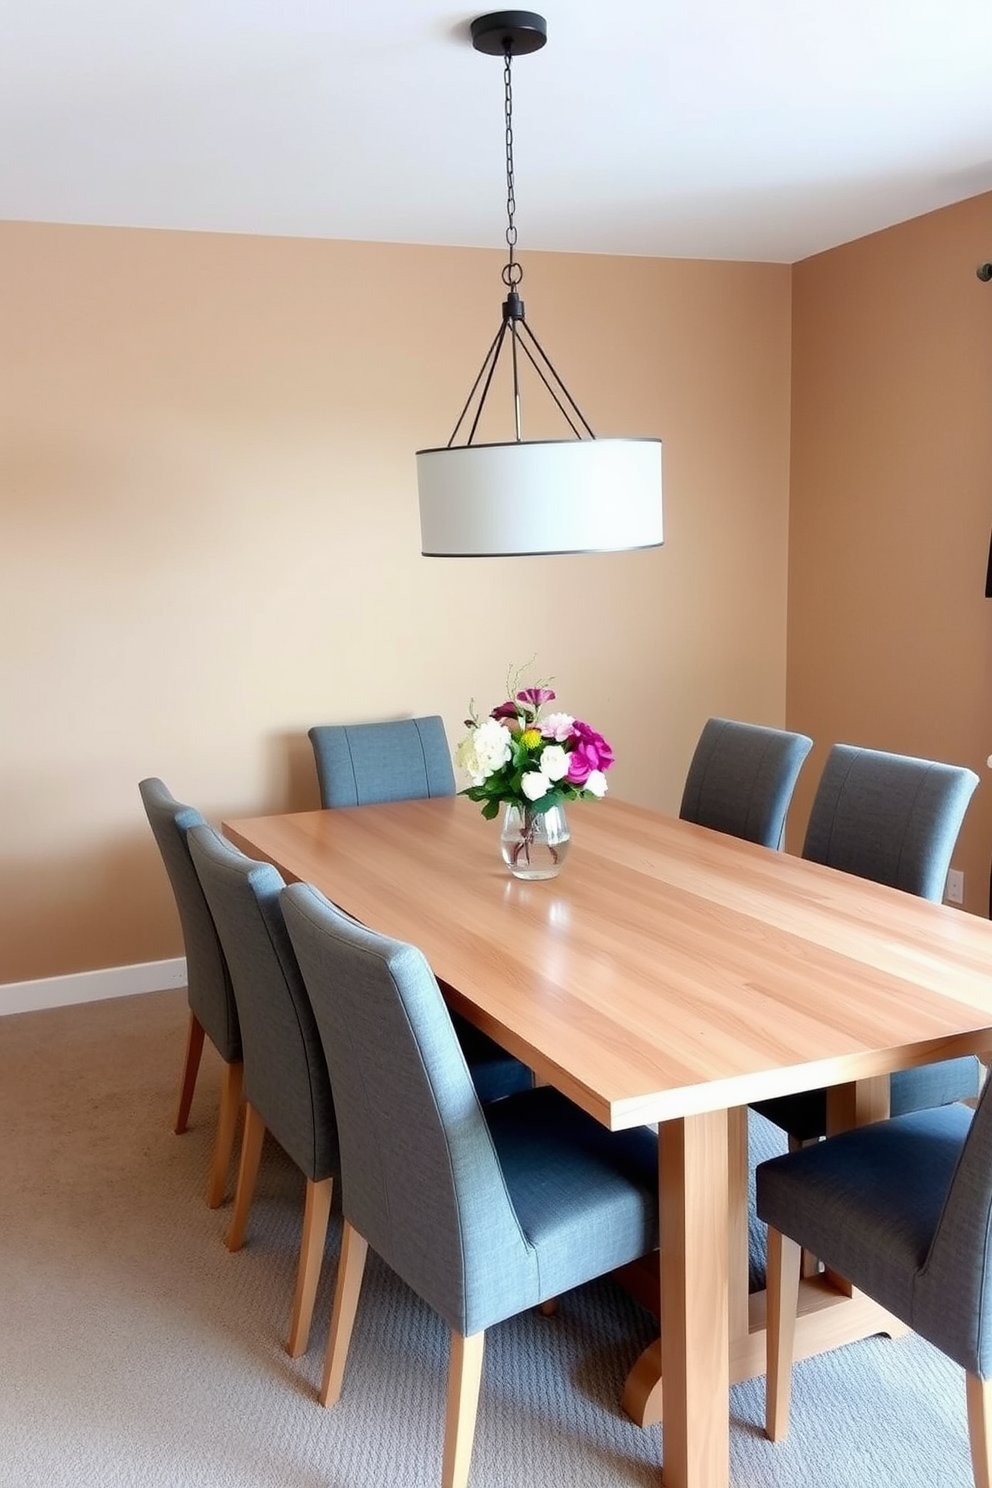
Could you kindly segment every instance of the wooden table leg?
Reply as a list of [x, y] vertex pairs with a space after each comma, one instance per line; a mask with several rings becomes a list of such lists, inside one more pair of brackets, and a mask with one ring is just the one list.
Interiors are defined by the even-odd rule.
[[664, 1426], [662, 1482], [665, 1488], [727, 1488], [729, 1480], [728, 1112], [716, 1111], [663, 1123], [659, 1129], [659, 1190], [661, 1225], [662, 1357], [664, 1384]]
[[[729, 1199], [727, 1223], [728, 1255], [728, 1318], [731, 1361], [738, 1354], [750, 1331], [748, 1200], [748, 1114], [745, 1106], [727, 1112], [728, 1169], [727, 1184]], [[645, 1426], [662, 1422], [662, 1351], [660, 1337], [645, 1349], [628, 1374], [622, 1400], [622, 1408], [635, 1423]], [[661, 1319], [660, 1278], [657, 1268], [651, 1277], [639, 1265], [631, 1276], [620, 1272], [619, 1278], [647, 1308]]]
[[[729, 1195], [726, 1223], [728, 1257], [727, 1308], [730, 1383], [735, 1383], [765, 1373], [765, 1292], [747, 1296], [748, 1272], [747, 1194], [748, 1190], [747, 1108], [736, 1108], [727, 1114], [728, 1167], [725, 1190]], [[885, 1333], [898, 1338], [908, 1330], [889, 1314], [837, 1277], [822, 1275], [801, 1284], [795, 1358], [805, 1358], [875, 1334]], [[668, 1392], [663, 1390], [663, 1352], [660, 1337], [644, 1350], [627, 1376], [622, 1401], [624, 1412], [640, 1426], [662, 1423], [664, 1413], [667, 1425]], [[882, 1103], [888, 1100], [888, 1079], [883, 1076], [883, 1083], [865, 1082], [857, 1092], [852, 1085], [832, 1093], [833, 1119], [839, 1125], [885, 1115]], [[658, 1300], [643, 1283], [633, 1289], [643, 1303], [664, 1318]], [[663, 1167], [661, 1180], [662, 1208], [682, 1199], [668, 1199]], [[666, 1430], [666, 1465], [671, 1437]], [[660, 1128], [661, 1141], [667, 1128]], [[681, 1172], [682, 1153], [677, 1158]]]

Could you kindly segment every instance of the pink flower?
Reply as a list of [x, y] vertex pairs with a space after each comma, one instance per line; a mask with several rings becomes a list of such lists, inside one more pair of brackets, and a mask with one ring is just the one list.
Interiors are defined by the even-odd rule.
[[572, 716], [564, 713], [554, 713], [546, 716], [540, 723], [541, 734], [546, 738], [562, 744], [571, 739], [574, 731], [574, 720]]

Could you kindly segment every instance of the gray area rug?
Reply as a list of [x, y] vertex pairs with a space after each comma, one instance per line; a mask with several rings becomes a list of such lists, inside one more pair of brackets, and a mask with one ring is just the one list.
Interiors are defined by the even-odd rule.
[[[316, 1404], [340, 1228], [334, 1218], [308, 1355], [294, 1362], [283, 1352], [301, 1225], [303, 1179], [273, 1143], [267, 1143], [246, 1247], [234, 1256], [222, 1244], [231, 1206], [210, 1212], [204, 1202], [219, 1070], [206, 1051], [188, 1134], [178, 1139], [170, 1131], [187, 1015], [182, 991], [0, 1018], [0, 1320], [4, 1349], [0, 1389], [0, 1486], [12, 1488], [429, 1488], [440, 1480], [447, 1341], [445, 1328], [380, 1262], [370, 1259], [341, 1402], [329, 1411]], [[564, 1297], [554, 1318], [528, 1314], [489, 1331], [471, 1488], [643, 1488], [660, 1483], [661, 1430], [636, 1428], [618, 1409], [625, 1373], [655, 1330], [652, 1318], [608, 1280]], [[732, 1482], [742, 1488], [971, 1488], [962, 1374], [913, 1336], [897, 1342], [876, 1338], [796, 1366], [791, 1439], [774, 1446], [762, 1436], [763, 1380], [736, 1386], [731, 1399]], [[761, 1154], [778, 1145], [771, 1128], [755, 1117], [752, 1142]]]

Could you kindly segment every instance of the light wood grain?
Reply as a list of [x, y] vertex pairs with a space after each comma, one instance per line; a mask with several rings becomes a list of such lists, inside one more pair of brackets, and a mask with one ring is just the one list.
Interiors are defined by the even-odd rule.
[[188, 1023], [187, 1039], [174, 1127], [176, 1135], [184, 1134], [187, 1129], [189, 1113], [201, 1059], [205, 1034], [202, 1026], [190, 1008]]
[[[455, 1007], [612, 1130], [660, 1122], [663, 1340], [637, 1363], [623, 1401], [643, 1421], [660, 1418], [659, 1351], [664, 1372], [665, 1415], [663, 1483], [669, 1488], [728, 1488], [728, 1381], [763, 1369], [765, 1321], [743, 1297], [746, 1232], [742, 1219], [742, 1110], [751, 1101], [828, 1086], [832, 1127], [884, 1113], [888, 1072], [963, 1053], [992, 1051], [992, 924], [972, 916], [615, 800], [577, 806], [571, 811], [572, 847], [561, 877], [534, 884], [510, 879], [499, 857], [498, 829], [461, 797], [229, 822], [224, 830], [248, 854], [274, 862], [287, 878], [309, 881], [363, 923], [422, 948]], [[803, 1283], [796, 1356], [888, 1324], [887, 1315], [857, 1296], [844, 1298], [827, 1279]]]
[[208, 1206], [216, 1209], [225, 1199], [231, 1157], [241, 1105], [243, 1082], [243, 1063], [239, 1060], [223, 1063], [217, 1131], [214, 1146], [208, 1188]]
[[468, 800], [453, 798], [231, 822], [224, 829], [247, 852], [273, 861], [286, 876], [308, 880], [373, 928], [420, 946], [464, 1013], [612, 1129], [741, 1105], [770, 1096], [856, 1080], [992, 1045], [992, 925], [970, 915], [632, 806], [609, 800], [573, 810], [573, 843], [563, 876], [540, 884], [512, 880], [499, 859], [497, 831]]
[[966, 1377], [967, 1412], [975, 1488], [992, 1488], [992, 1433], [989, 1428], [992, 1415], [992, 1380], [985, 1380], [969, 1372]]

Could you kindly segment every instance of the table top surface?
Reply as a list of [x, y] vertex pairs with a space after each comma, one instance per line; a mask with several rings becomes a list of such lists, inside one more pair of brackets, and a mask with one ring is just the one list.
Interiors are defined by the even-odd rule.
[[451, 1003], [612, 1129], [736, 1106], [780, 1094], [861, 1079], [932, 1060], [992, 1048], [992, 922], [614, 799], [570, 806], [571, 852], [559, 878], [531, 883], [510, 877], [500, 858], [498, 823], [483, 821], [477, 805], [456, 797], [236, 820], [224, 823], [225, 834], [248, 854], [274, 862], [286, 878], [308, 881], [369, 927], [419, 946], [450, 991]]

